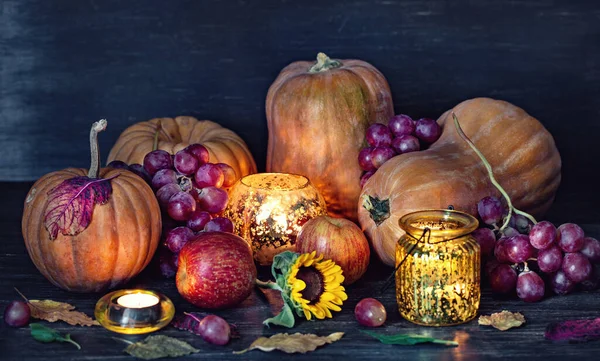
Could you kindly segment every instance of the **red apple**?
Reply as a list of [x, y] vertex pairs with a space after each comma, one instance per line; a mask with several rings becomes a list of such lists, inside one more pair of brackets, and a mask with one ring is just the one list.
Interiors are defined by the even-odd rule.
[[323, 255], [324, 259], [331, 259], [342, 268], [345, 279], [344, 284], [351, 284], [358, 280], [366, 272], [370, 258], [370, 251], [369, 244], [364, 234], [356, 224], [349, 220], [342, 218], [334, 218], [329, 216], [323, 215], [314, 218], [305, 223], [297, 237], [296, 244], [296, 251], [300, 253], [309, 253], [315, 251], [317, 255]]
[[176, 285], [179, 292], [187, 301], [201, 308], [218, 309], [232, 307], [244, 301], [251, 294], [257, 275], [257, 271], [255, 266], [251, 249], [247, 242], [239, 236], [230, 233], [220, 232], [201, 232], [198, 236], [187, 242], [180, 252], [178, 270], [176, 276]]

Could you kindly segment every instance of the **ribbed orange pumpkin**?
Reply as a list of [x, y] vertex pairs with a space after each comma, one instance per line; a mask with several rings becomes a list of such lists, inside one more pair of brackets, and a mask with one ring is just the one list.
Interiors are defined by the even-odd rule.
[[[45, 227], [44, 221], [48, 208], [48, 192], [66, 180], [95, 173], [85, 169], [68, 168], [45, 175], [36, 182], [27, 194], [22, 221], [22, 232], [27, 250], [34, 264], [43, 275], [55, 285], [69, 291], [78, 292], [98, 292], [121, 286], [138, 274], [147, 266], [157, 249], [161, 231], [161, 223], [160, 208], [151, 188], [137, 175], [126, 170], [107, 168], [101, 169], [97, 175], [101, 178], [117, 177], [110, 180], [112, 192], [107, 203], [95, 205], [90, 223], [81, 233], [71, 236], [65, 236], [60, 231], [55, 239], [51, 240], [49, 231]], [[98, 159], [90, 168], [97, 171]]]
[[477, 98], [462, 102], [453, 109], [443, 114], [438, 121], [442, 128], [442, 137], [426, 150], [399, 155], [386, 162], [365, 184], [358, 203], [359, 222], [380, 259], [389, 266], [394, 264], [396, 242], [404, 233], [398, 225], [399, 218], [412, 211], [427, 209], [443, 209], [451, 205], [456, 209], [476, 215], [478, 201], [483, 197], [492, 195], [502, 197], [490, 181], [485, 168], [480, 159], [458, 134], [453, 122], [452, 111], [457, 115], [462, 129], [491, 164], [496, 179], [508, 193], [515, 207], [536, 216], [544, 215], [552, 203], [561, 178], [561, 159], [552, 137], [539, 121], [527, 114], [524, 110], [507, 102], [485, 98]]
[[384, 76], [372, 65], [360, 60], [332, 60], [320, 52], [317, 62], [297, 61], [284, 68], [269, 89], [266, 101], [266, 111], [269, 135], [266, 168], [268, 172], [284, 172], [305, 175], [317, 187], [325, 199], [329, 215], [357, 220], [356, 205], [360, 191], [359, 180], [362, 172], [357, 161], [358, 154], [365, 142], [365, 130], [374, 122], [387, 124], [393, 113], [390, 89]]
[[234, 169], [238, 178], [250, 174], [256, 173], [257, 169], [254, 159], [245, 142], [234, 132], [214, 122], [207, 120], [200, 121], [193, 117], [185, 116], [180, 116], [175, 118], [156, 118], [135, 124], [124, 130], [111, 150], [108, 157], [107, 163], [117, 159], [129, 164], [143, 164], [143, 160], [146, 154], [153, 150], [155, 140], [157, 136], [157, 148], [173, 154], [191, 144], [198, 143], [202, 144], [208, 149], [211, 163], [226, 163]]

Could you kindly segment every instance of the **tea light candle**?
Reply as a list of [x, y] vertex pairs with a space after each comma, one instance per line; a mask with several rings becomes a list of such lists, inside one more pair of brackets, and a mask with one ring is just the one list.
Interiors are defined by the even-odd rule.
[[95, 314], [96, 318], [101, 325], [110, 330], [115, 332], [129, 334], [136, 334], [152, 332], [157, 330], [163, 327], [170, 322], [174, 315], [175, 310], [171, 301], [163, 295], [156, 292], [145, 290], [120, 290], [108, 294], [101, 298], [96, 305]]

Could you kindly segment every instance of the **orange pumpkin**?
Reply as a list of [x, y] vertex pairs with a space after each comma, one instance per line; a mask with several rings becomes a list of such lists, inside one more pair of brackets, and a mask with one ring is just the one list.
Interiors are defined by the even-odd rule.
[[404, 233], [398, 225], [399, 218], [412, 211], [427, 209], [443, 209], [451, 205], [456, 209], [476, 215], [477, 202], [483, 197], [492, 195], [502, 197], [490, 181], [483, 163], [456, 131], [451, 113], [457, 114], [462, 129], [491, 164], [496, 179], [507, 192], [515, 207], [536, 216], [544, 215], [552, 203], [561, 178], [561, 159], [552, 137], [542, 124], [523, 110], [507, 102], [485, 98], [477, 98], [465, 101], [443, 114], [438, 121], [442, 128], [442, 136], [426, 150], [399, 155], [386, 162], [365, 184], [358, 203], [359, 222], [380, 259], [389, 266], [394, 264], [396, 243]]
[[393, 113], [393, 108], [390, 90], [385, 78], [375, 67], [361, 60], [332, 60], [320, 52], [317, 63], [302, 61], [295, 62], [284, 68], [269, 89], [266, 101], [266, 110], [269, 136], [266, 168], [268, 172], [284, 172], [305, 175], [318, 188], [326, 201], [328, 213], [337, 216], [357, 220], [356, 205], [360, 191], [359, 180], [362, 172], [357, 161], [358, 153], [365, 143], [365, 131], [372, 124], [377, 122], [387, 124]]
[[[131, 172], [123, 169], [104, 168], [98, 171], [99, 158], [96, 157], [89, 171], [85, 169], [70, 168], [50, 173], [39, 179], [28, 192], [24, 205], [22, 224], [22, 232], [27, 250], [33, 262], [40, 272], [53, 284], [66, 290], [76, 292], [98, 292], [121, 286], [137, 275], [148, 265], [158, 246], [161, 230], [161, 221], [160, 208], [152, 190], [142, 178]], [[79, 232], [57, 232], [55, 239], [47, 225], [47, 215], [56, 205], [53, 201], [53, 192], [66, 181], [87, 175], [94, 181], [103, 178], [105, 182], [109, 182], [112, 190], [105, 204], [94, 204], [89, 225]], [[97, 154], [97, 145], [92, 144], [92, 153]], [[76, 206], [74, 212], [80, 212], [82, 207]], [[94, 135], [92, 143], [97, 142]]]
[[211, 163], [226, 163], [234, 169], [238, 178], [255, 173], [257, 170], [255, 162], [246, 144], [238, 135], [214, 122], [207, 120], [200, 121], [193, 117], [185, 116], [180, 116], [175, 118], [155, 118], [144, 122], [140, 122], [129, 127], [122, 132], [109, 154], [107, 163], [117, 159], [129, 164], [143, 164], [143, 160], [146, 154], [153, 150], [156, 139], [157, 145], [156, 149], [161, 149], [173, 154], [191, 144], [200, 143], [208, 149]]

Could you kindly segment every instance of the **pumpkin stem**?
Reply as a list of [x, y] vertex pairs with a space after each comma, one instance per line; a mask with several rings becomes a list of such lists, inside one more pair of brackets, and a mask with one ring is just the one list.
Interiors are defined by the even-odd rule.
[[158, 148], [158, 141], [160, 130], [162, 129], [162, 125], [160, 119], [158, 122], [156, 131], [155, 131], [153, 144], [152, 151], [157, 150]]
[[102, 119], [92, 124], [90, 135], [91, 161], [91, 165], [87, 176], [90, 178], [98, 178], [100, 169], [100, 156], [97, 137], [98, 133], [106, 129], [107, 123], [107, 119]]
[[325, 54], [320, 51], [317, 56], [317, 62], [310, 67], [308, 71], [310, 73], [316, 73], [328, 71], [329, 70], [343, 66], [341, 62], [337, 60], [331, 59]]
[[457, 116], [453, 113], [454, 124], [460, 137], [469, 145], [482, 161], [486, 169], [491, 182], [500, 192], [506, 200], [509, 208], [509, 212], [505, 219], [503, 224], [500, 228], [500, 231], [502, 231], [508, 226], [512, 213], [519, 214], [524, 216], [533, 222], [535, 225], [537, 222], [533, 216], [529, 214], [514, 207], [510, 198], [506, 191], [503, 188], [496, 180], [493, 174], [491, 166], [483, 154], [479, 151], [471, 140], [465, 134], [460, 126]]
[[369, 195], [363, 195], [363, 202], [362, 206], [369, 212], [370, 216], [377, 226], [378, 226], [390, 216], [390, 210], [389, 199], [381, 200], [376, 197], [373, 197]]

